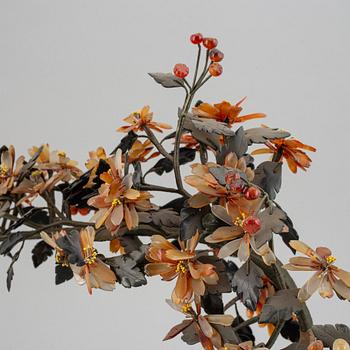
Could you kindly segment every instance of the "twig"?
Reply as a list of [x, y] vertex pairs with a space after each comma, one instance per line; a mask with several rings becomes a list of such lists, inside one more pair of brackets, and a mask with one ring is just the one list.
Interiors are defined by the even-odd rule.
[[139, 185], [139, 189], [141, 190], [150, 191], [155, 191], [173, 193], [180, 193], [178, 189], [166, 187], [150, 184], [142, 183], [144, 184]]
[[173, 161], [173, 158], [165, 149], [159, 142], [158, 140], [150, 128], [146, 125], [143, 126], [143, 127], [149, 139], [163, 156], [171, 161]]
[[233, 331], [236, 331], [242, 328], [258, 322], [259, 318], [259, 316], [255, 316], [239, 324], [235, 327], [233, 327]]
[[285, 321], [280, 321], [276, 326], [267, 343], [266, 342], [266, 347], [270, 349], [271, 349], [274, 344], [276, 341], [285, 323]]
[[226, 303], [224, 307], [224, 311], [228, 310], [231, 307], [237, 303], [240, 299], [240, 297], [238, 296], [236, 296], [227, 303]]

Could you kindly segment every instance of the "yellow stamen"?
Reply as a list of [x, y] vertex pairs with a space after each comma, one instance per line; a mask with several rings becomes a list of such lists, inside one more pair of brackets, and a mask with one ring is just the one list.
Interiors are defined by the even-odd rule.
[[337, 259], [333, 256], [331, 255], [327, 257], [326, 256], [326, 260], [327, 264], [331, 264], [335, 262], [336, 260]]
[[117, 198], [112, 201], [112, 206], [114, 207], [118, 205], [121, 205], [121, 201]]
[[89, 246], [83, 248], [83, 254], [85, 263], [89, 265], [93, 264], [96, 260], [97, 256], [97, 251], [93, 247]]
[[9, 169], [8, 168], [5, 164], [0, 164], [0, 175], [6, 175], [6, 173], [7, 173]]
[[241, 213], [241, 215], [235, 218], [234, 223], [233, 221], [234, 225], [241, 227], [243, 226], [243, 223], [246, 217], [245, 213]]
[[191, 309], [191, 305], [187, 303], [188, 304], [184, 304], [181, 309], [182, 312], [185, 313], [189, 313], [189, 312]]
[[58, 151], [57, 154], [59, 157], [66, 157], [66, 153], [65, 152], [61, 150], [62, 151]]
[[176, 272], [185, 273], [187, 271], [187, 267], [186, 266], [183, 262], [184, 261], [179, 261], [176, 268]]
[[36, 170], [32, 172], [31, 175], [35, 177], [38, 176], [40, 176], [42, 172], [41, 170]]

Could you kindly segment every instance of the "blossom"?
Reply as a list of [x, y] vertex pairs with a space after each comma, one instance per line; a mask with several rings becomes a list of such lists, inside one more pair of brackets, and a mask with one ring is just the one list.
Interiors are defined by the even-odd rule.
[[234, 320], [233, 315], [216, 314], [218, 315], [201, 315], [201, 311], [200, 304], [196, 303], [196, 310], [192, 307], [191, 302], [187, 303], [174, 304], [171, 300], [166, 300], [169, 305], [175, 310], [180, 312], [186, 315], [186, 319], [181, 324], [177, 325], [170, 330], [163, 340], [167, 340], [171, 339], [189, 327], [194, 327], [194, 332], [198, 335], [200, 343], [205, 350], [213, 350], [214, 348], [218, 349], [222, 347], [223, 343], [222, 337], [216, 329], [215, 325], [225, 326], [227, 327], [231, 326]]
[[199, 239], [198, 231], [190, 240], [185, 241], [179, 241], [180, 249], [160, 235], [153, 235], [151, 238], [151, 244], [146, 255], [147, 260], [151, 262], [144, 267], [149, 276], [160, 275], [165, 281], [170, 281], [177, 277], [176, 285], [173, 291], [172, 296], [173, 302], [178, 303], [190, 300], [193, 294], [199, 296], [204, 295], [205, 291], [205, 284], [214, 285], [218, 282], [218, 276], [213, 265], [201, 263], [197, 258], [195, 250]]
[[[55, 177], [55, 183], [62, 181], [67, 182], [74, 178], [78, 178], [82, 175], [82, 171], [77, 167], [77, 162], [70, 159], [64, 151], [60, 150], [50, 151], [50, 148], [48, 144], [44, 144], [42, 150], [36, 160], [36, 165], [39, 170], [48, 171], [52, 171], [56, 172]], [[29, 154], [33, 157], [39, 151], [39, 147], [34, 146], [28, 150]]]
[[24, 161], [24, 157], [20, 156], [15, 163], [15, 151], [14, 146], [10, 145], [8, 149], [4, 147], [1, 153], [0, 164], [0, 195], [6, 194], [10, 190], [12, 189], [17, 176], [18, 176], [23, 166]]
[[[277, 261], [267, 242], [260, 247], [256, 246], [255, 237], [259, 234], [260, 226], [260, 220], [253, 214], [248, 216], [246, 212], [241, 211], [239, 216], [230, 217], [225, 208], [216, 204], [212, 209], [213, 214], [230, 226], [222, 226], [216, 229], [212, 234], [208, 235], [204, 240], [208, 243], [218, 243], [230, 241], [221, 247], [218, 253], [218, 258], [225, 258], [237, 252], [237, 255], [240, 261], [245, 262], [250, 258], [250, 247], [259, 255], [263, 257], [262, 258], [267, 265], [271, 265]], [[253, 203], [257, 201], [249, 201]]]
[[147, 210], [152, 208], [149, 200], [152, 196], [147, 192], [142, 192], [132, 188], [132, 174], [123, 176], [122, 153], [119, 148], [115, 156], [107, 159], [110, 168], [108, 172], [105, 172], [100, 175], [100, 179], [104, 182], [98, 190], [99, 194], [93, 197], [88, 200], [88, 205], [92, 206], [98, 209], [92, 219], [95, 223], [96, 229], [105, 224], [107, 228], [112, 234], [116, 233], [121, 223], [124, 219], [129, 230], [138, 226], [139, 220], [136, 208]]
[[193, 114], [197, 116], [205, 118], [214, 119], [218, 121], [227, 123], [231, 127], [235, 123], [244, 122], [248, 120], [260, 118], [264, 118], [266, 115], [262, 113], [255, 113], [242, 116], [239, 116], [242, 110], [241, 104], [245, 99], [245, 98], [233, 105], [226, 101], [212, 105], [208, 103], [203, 102], [198, 105], [192, 109]]
[[319, 247], [314, 250], [304, 243], [298, 240], [293, 240], [289, 242], [290, 246], [300, 253], [305, 255], [308, 257], [294, 257], [289, 259], [289, 263], [283, 266], [286, 269], [292, 271], [314, 271], [314, 273], [310, 279], [303, 285], [298, 294], [298, 298], [302, 301], [307, 301], [317, 290], [322, 298], [331, 298], [334, 294], [333, 290], [344, 299], [350, 300], [350, 273], [341, 269], [333, 264], [337, 260], [332, 254], [331, 250], [325, 247]]
[[135, 132], [140, 131], [144, 131], [144, 127], [146, 126], [150, 129], [152, 129], [159, 132], [163, 132], [162, 129], [170, 129], [172, 128], [169, 124], [156, 122], [152, 121], [153, 117], [153, 112], [150, 112], [150, 106], [145, 106], [140, 110], [132, 113], [127, 117], [122, 120], [130, 124], [130, 126], [123, 126], [117, 129], [117, 131], [122, 132], [128, 133], [130, 130]]
[[48, 244], [56, 250], [56, 262], [64, 266], [69, 266], [72, 270], [75, 278], [80, 285], [85, 284], [86, 283], [89, 294], [92, 294], [92, 288], [97, 288], [109, 291], [115, 290], [116, 277], [112, 270], [98, 258], [96, 249], [93, 246], [95, 235], [95, 230], [90, 226], [89, 226], [80, 230], [73, 230], [67, 233], [64, 229], [50, 237], [47, 233], [43, 232], [41, 234], [42, 239]]
[[294, 138], [289, 139], [280, 139], [270, 140], [266, 142], [267, 149], [265, 148], [255, 150], [251, 153], [252, 155], [272, 153], [281, 159], [281, 160], [286, 159], [289, 169], [294, 173], [296, 173], [298, 168], [305, 170], [310, 167], [312, 159], [302, 150], [307, 150], [312, 152], [316, 152], [316, 148], [305, 144]]
[[147, 139], [146, 141], [142, 142], [138, 140], [136, 140], [133, 144], [131, 148], [128, 152], [128, 158], [127, 158], [129, 163], [133, 163], [138, 161], [141, 162], [145, 162], [152, 158], [156, 157], [160, 154], [157, 152], [155, 152], [147, 158], [146, 158], [153, 149], [154, 147], [151, 141]]
[[[215, 163], [208, 162], [206, 165], [198, 164], [194, 164], [191, 166], [193, 175], [185, 176], [185, 182], [198, 190], [198, 193], [192, 196], [189, 200], [189, 206], [196, 208], [201, 208], [219, 199], [221, 205], [226, 206], [229, 212], [236, 212], [238, 207], [248, 205], [248, 206], [252, 205], [246, 201], [239, 201], [243, 196], [243, 189], [247, 182], [252, 180], [254, 176], [253, 170], [246, 166], [246, 163], [243, 157], [238, 160], [235, 153], [231, 153], [226, 156], [224, 166], [220, 166]], [[220, 182], [215, 175], [220, 176], [221, 180]]]
[[93, 186], [93, 182], [96, 177], [96, 173], [100, 163], [100, 160], [106, 160], [107, 158], [106, 152], [104, 148], [103, 147], [99, 147], [94, 151], [90, 151], [89, 154], [89, 158], [86, 162], [85, 164], [86, 168], [90, 171], [89, 178], [87, 184], [83, 187], [87, 188], [91, 188]]

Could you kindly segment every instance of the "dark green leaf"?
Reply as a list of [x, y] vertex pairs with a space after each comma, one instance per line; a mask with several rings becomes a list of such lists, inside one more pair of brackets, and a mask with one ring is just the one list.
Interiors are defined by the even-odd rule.
[[223, 303], [222, 296], [220, 293], [212, 294], [208, 293], [203, 296], [201, 300], [203, 309], [204, 309], [207, 314], [223, 314], [224, 312], [224, 307]]
[[188, 240], [196, 234], [197, 230], [201, 233], [203, 230], [202, 219], [210, 210], [209, 206], [201, 208], [196, 208], [186, 207], [181, 210], [180, 215], [181, 220], [180, 227], [180, 240]]
[[73, 278], [73, 273], [70, 267], [66, 266], [63, 266], [59, 264], [56, 264], [55, 269], [55, 284], [58, 285], [70, 280], [71, 279]]
[[271, 323], [276, 325], [281, 321], [286, 321], [290, 319], [294, 313], [300, 311], [302, 307], [301, 303], [297, 297], [298, 289], [286, 289], [277, 291], [273, 296], [269, 297], [264, 305], [261, 313], [259, 319], [259, 323]]
[[318, 339], [322, 341], [325, 347], [332, 347], [333, 343], [336, 339], [341, 338], [345, 340], [349, 343], [350, 343], [350, 330], [348, 326], [344, 324], [337, 324], [333, 325], [329, 324], [325, 324], [327, 325], [315, 325], [312, 327], [312, 331], [316, 337]]
[[53, 248], [43, 241], [39, 241], [34, 247], [32, 250], [32, 258], [33, 264], [35, 268], [37, 267], [45, 261], [51, 256], [53, 255]]

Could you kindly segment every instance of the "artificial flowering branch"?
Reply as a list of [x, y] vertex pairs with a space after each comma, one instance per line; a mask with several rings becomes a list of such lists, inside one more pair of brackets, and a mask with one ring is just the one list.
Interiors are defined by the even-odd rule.
[[[291, 137], [290, 132], [265, 126], [244, 129], [241, 123], [267, 117], [264, 113], [241, 114], [245, 98], [234, 104], [224, 101], [214, 104], [194, 99], [206, 82], [223, 74], [222, 61], [225, 55], [217, 48], [218, 40], [195, 33], [189, 39], [197, 49], [192, 84], [187, 79], [191, 71], [186, 64], [176, 64], [172, 73], [150, 73], [151, 77], [164, 88], [181, 88], [185, 90], [185, 100], [179, 109], [176, 129], [161, 139], [157, 135], [173, 128], [166, 123], [154, 121], [150, 106], [145, 106], [123, 119], [127, 123], [116, 130], [127, 134], [109, 155], [102, 146], [90, 152], [85, 172], [61, 150], [52, 151], [48, 144], [31, 148], [28, 160], [23, 156], [16, 158], [14, 146], [3, 146], [0, 150], [0, 254], [12, 259], [7, 274], [7, 288], [11, 289], [15, 264], [19, 258], [26, 240], [41, 238], [32, 250], [33, 263], [36, 268], [51, 256], [55, 256], [55, 281], [58, 285], [74, 278], [92, 294], [94, 289], [113, 291], [118, 283], [127, 288], [144, 286], [154, 275], [175, 286], [167, 304], [184, 316], [183, 322], [171, 328], [163, 340], [169, 340], [182, 333], [182, 340], [188, 344], [198, 343], [206, 350], [234, 350], [271, 349], [280, 335], [292, 343], [284, 349], [308, 350], [330, 348], [336, 350], [349, 349], [350, 331], [346, 325], [315, 325], [305, 302], [318, 290], [322, 298], [336, 297], [350, 301], [350, 273], [334, 265], [335, 259], [330, 250], [324, 247], [313, 249], [301, 241], [288, 215], [275, 200], [281, 187], [282, 168], [285, 161], [293, 174], [310, 167], [311, 159], [306, 152], [316, 152], [315, 148]], [[294, 256], [285, 265], [279, 260], [273, 243], [278, 235], [293, 253], [298, 252], [306, 257]], [[174, 173], [174, 187], [147, 183], [146, 176], [153, 173], [157, 176]], [[312, 277], [299, 289], [287, 271], [313, 271]], [[257, 343], [251, 326], [257, 323], [267, 328], [269, 336]], [[175, 194], [176, 198], [161, 206], [155, 204], [158, 191]], [[99, 254], [94, 245], [95, 241], [109, 242], [110, 257]], [[257, 164], [253, 156], [271, 154], [270, 159]], [[190, 164], [192, 175], [181, 176], [181, 167]], [[246, 309], [245, 319], [238, 313], [238, 304]], [[231, 295], [229, 302], [224, 306], [224, 294]]]

